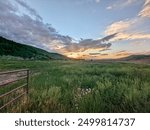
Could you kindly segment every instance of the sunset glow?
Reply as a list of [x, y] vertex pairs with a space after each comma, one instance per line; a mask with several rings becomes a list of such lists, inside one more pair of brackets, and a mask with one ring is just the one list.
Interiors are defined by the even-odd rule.
[[114, 59], [124, 57], [131, 55], [144, 54], [150, 54], [150, 11], [150, 0], [85, 0], [47, 0], [43, 1], [29, 0], [0, 0], [0, 36], [13, 40], [17, 42], [37, 47], [46, 50], [50, 52], [54, 52], [62, 54], [71, 58], [82, 59]]

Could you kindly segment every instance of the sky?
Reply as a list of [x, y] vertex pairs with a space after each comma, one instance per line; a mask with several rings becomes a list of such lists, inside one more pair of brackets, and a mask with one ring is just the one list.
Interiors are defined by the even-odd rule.
[[124, 57], [131, 55], [150, 54], [150, 0], [0, 0], [0, 36], [25, 44], [41, 48], [50, 52], [54, 52], [62, 54], [72, 58], [89, 59], [114, 59]]

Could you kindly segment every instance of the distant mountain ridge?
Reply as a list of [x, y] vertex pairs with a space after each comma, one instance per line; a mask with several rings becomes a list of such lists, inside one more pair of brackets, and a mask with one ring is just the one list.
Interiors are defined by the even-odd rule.
[[65, 56], [57, 53], [55, 53], [47, 52], [47, 51], [31, 46], [22, 44], [20, 43], [15, 42], [11, 40], [9, 40], [0, 36], [0, 56], [9, 56], [20, 57], [24, 59], [41, 60], [48, 60], [52, 59], [59, 60], [70, 59]]
[[130, 62], [143, 63], [150, 63], [150, 55], [130, 55], [130, 56], [119, 59], [119, 61], [125, 61]]
[[122, 58], [120, 59], [125, 60], [138, 60], [150, 58], [150, 55], [130, 55], [130, 56]]

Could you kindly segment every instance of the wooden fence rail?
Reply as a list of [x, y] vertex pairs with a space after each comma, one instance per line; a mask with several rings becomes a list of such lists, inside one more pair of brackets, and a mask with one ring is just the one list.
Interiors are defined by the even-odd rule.
[[1, 89], [5, 87], [8, 87], [6, 86], [15, 82], [19, 81], [23, 79], [25, 79], [25, 83], [24, 83], [21, 85], [12, 89], [13, 90], [10, 90], [2, 94], [0, 94], [0, 100], [3, 100], [3, 98], [8, 96], [12, 94], [21, 89], [23, 90], [23, 92], [15, 97], [14, 97], [5, 103], [0, 106], [0, 110], [1, 110], [7, 106], [14, 102], [26, 94], [28, 94], [29, 84], [29, 69], [22, 69], [18, 70], [4, 72], [0, 72], [0, 91], [1, 93]]

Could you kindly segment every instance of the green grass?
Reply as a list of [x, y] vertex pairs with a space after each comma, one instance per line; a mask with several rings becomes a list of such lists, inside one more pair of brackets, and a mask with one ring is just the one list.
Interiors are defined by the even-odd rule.
[[150, 112], [150, 79], [149, 81], [150, 73], [150, 66], [148, 65], [137, 64], [117, 63], [100, 63], [96, 62], [74, 61], [10, 61], [0, 60], [0, 71], [28, 68], [31, 70], [30, 85], [29, 98], [28, 102], [18, 103], [21, 105], [17, 105], [17, 103], [13, 104], [9, 112]]

